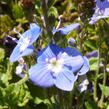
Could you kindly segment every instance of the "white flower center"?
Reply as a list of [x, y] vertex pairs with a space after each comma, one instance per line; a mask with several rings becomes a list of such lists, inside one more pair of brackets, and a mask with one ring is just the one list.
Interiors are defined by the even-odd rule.
[[23, 64], [19, 64], [16, 68], [16, 72], [14, 73], [18, 74], [21, 74], [24, 66]]
[[58, 73], [62, 70], [64, 61], [63, 59], [56, 59], [55, 57], [53, 58], [49, 59], [51, 60], [46, 59], [46, 61], [48, 65], [47, 68], [48, 66], [48, 70], [50, 70], [55, 73]]
[[23, 42], [21, 44], [20, 49], [21, 53], [23, 51], [28, 47], [30, 40], [29, 38], [24, 38]]

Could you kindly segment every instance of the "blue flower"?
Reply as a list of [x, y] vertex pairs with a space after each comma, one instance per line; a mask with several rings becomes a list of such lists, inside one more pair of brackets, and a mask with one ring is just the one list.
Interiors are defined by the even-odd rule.
[[33, 66], [29, 69], [30, 80], [37, 85], [43, 87], [50, 87], [55, 86], [60, 89], [66, 91], [71, 91], [73, 88], [74, 84], [78, 77], [78, 75], [82, 75], [86, 73], [89, 69], [89, 63], [86, 57], [83, 57], [82, 55], [77, 49], [68, 47], [64, 48], [61, 48], [55, 45], [52, 44], [43, 49], [38, 53], [37, 64]]
[[108, 18], [109, 16], [109, 0], [101, 0], [103, 1], [99, 0], [96, 0], [96, 4], [95, 11], [92, 17], [91, 18], [90, 22], [88, 23], [90, 24], [94, 24], [95, 23], [100, 19], [104, 18]]
[[64, 35], [67, 35], [69, 32], [74, 30], [75, 29], [79, 28], [80, 26], [80, 24], [78, 23], [74, 24], [68, 25], [67, 26], [57, 29], [53, 29], [53, 31], [51, 32], [56, 33], [54, 32], [59, 32]]
[[17, 61], [17, 60], [23, 56], [26, 56], [32, 53], [34, 49], [35, 48], [31, 45], [37, 40], [38, 37], [41, 33], [41, 28], [34, 23], [31, 23], [30, 25], [30, 29], [26, 31], [26, 32], [22, 34], [17, 44], [12, 53], [10, 57], [10, 61], [13, 62]]

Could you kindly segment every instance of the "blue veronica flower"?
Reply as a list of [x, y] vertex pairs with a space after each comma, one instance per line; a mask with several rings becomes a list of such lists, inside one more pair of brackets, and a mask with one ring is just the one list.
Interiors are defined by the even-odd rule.
[[[37, 85], [43, 87], [50, 87], [55, 85], [58, 88], [62, 90], [69, 91], [71, 91], [73, 88], [74, 84], [78, 77], [78, 75], [82, 75], [86, 73], [89, 69], [89, 63], [86, 57], [83, 57], [82, 55], [77, 49], [68, 47], [64, 48], [61, 48], [55, 45], [51, 44], [52, 45], [49, 45], [45, 48], [43, 49], [38, 53], [37, 64], [33, 66], [29, 69], [30, 80]], [[74, 74], [77, 73], [76, 75]]]
[[79, 23], [75, 23], [75, 24], [68, 25], [64, 27], [57, 29], [53, 29], [52, 33], [53, 31], [53, 33], [58, 32], [59, 32], [64, 35], [67, 35], [69, 32], [74, 30], [75, 29], [79, 28], [80, 26], [80, 24]]
[[95, 12], [91, 18], [90, 22], [88, 23], [90, 24], [94, 24], [95, 23], [100, 19], [104, 18], [108, 18], [109, 16], [109, 0], [101, 0], [103, 1], [99, 0], [96, 0], [96, 3]]
[[35, 48], [31, 45], [37, 40], [38, 37], [41, 33], [41, 28], [34, 23], [31, 23], [30, 25], [30, 29], [23, 33], [18, 41], [16, 46], [13, 51], [10, 57], [10, 61], [13, 62], [17, 61], [17, 60], [23, 56], [26, 56], [32, 53], [34, 49]]

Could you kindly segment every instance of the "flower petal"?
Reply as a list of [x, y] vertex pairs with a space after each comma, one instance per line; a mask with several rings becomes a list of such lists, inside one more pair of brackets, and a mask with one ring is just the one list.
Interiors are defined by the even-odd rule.
[[70, 68], [68, 69], [72, 71], [72, 73], [73, 73], [78, 71], [82, 66], [84, 62], [83, 56], [81, 54], [78, 50], [74, 48], [66, 47], [67, 48], [63, 48], [63, 54], [61, 54], [61, 58], [65, 59], [64, 60], [64, 65], [68, 68]]
[[29, 70], [30, 80], [37, 85], [43, 87], [50, 87], [54, 85], [53, 80], [53, 78], [50, 72], [50, 71], [47, 70], [47, 68], [46, 64], [36, 64], [36, 65], [30, 68]]
[[[34, 25], [32, 29], [32, 27], [28, 30], [22, 34], [20, 39], [19, 39], [18, 43], [22, 43], [25, 38], [29, 38], [30, 40], [29, 46], [30, 45], [37, 40], [38, 36], [40, 35], [42, 30], [41, 29], [40, 27], [36, 25], [35, 27]], [[32, 24], [30, 25], [32, 26]]]
[[10, 61], [13, 62], [17, 61], [20, 57], [20, 53], [21, 55], [20, 50], [20, 45], [17, 45], [14, 49], [10, 56]]
[[109, 16], [109, 7], [107, 8], [106, 8], [103, 14], [105, 16]]
[[[17, 45], [14, 49], [10, 57], [10, 61], [13, 62], [17, 61], [19, 58], [19, 57], [28, 55], [32, 53], [33, 51], [33, 47], [28, 47], [31, 46], [32, 43], [35, 42], [41, 32], [41, 28], [38, 26], [34, 24], [30, 24], [30, 26], [31, 26], [29, 30], [28, 30], [24, 33], [22, 34], [20, 39], [19, 40]], [[27, 44], [26, 46], [24, 42], [26, 38], [27, 42], [26, 41]], [[20, 50], [21, 47], [25, 49], [24, 50]]]
[[82, 75], [86, 74], [87, 71], [88, 73], [89, 68], [90, 68], [88, 59], [85, 57], [84, 58], [84, 64], [78, 73], [78, 75]]
[[96, 0], [96, 6], [102, 10], [106, 9], [104, 8], [109, 8], [109, 1], [107, 0], [102, 1], [104, 0], [100, 1], [102, 0]]
[[87, 58], [98, 57], [98, 50], [94, 50], [94, 51], [87, 53], [86, 56]]
[[89, 24], [94, 24], [100, 19], [104, 18], [108, 18], [109, 16], [109, 1], [107, 0], [102, 1], [100, 0], [96, 0], [96, 4], [95, 11], [92, 17], [91, 16], [91, 21], [90, 19]]
[[101, 16], [92, 17], [90, 21], [89, 20], [89, 24], [94, 24], [100, 19], [104, 18], [108, 18], [109, 16], [103, 16], [99, 15]]
[[71, 91], [73, 88], [75, 80], [76, 82], [77, 77], [72, 74], [74, 73], [72, 73], [68, 70], [64, 68], [62, 72], [58, 74], [58, 75], [54, 80], [54, 82], [55, 86], [62, 90], [67, 91]]
[[79, 28], [80, 24], [78, 23], [69, 25], [66, 26], [58, 29], [54, 29], [53, 32], [60, 32], [62, 34], [67, 35], [69, 32], [74, 30], [75, 29]]
[[59, 52], [60, 52], [61, 48], [55, 45], [52, 44], [43, 49], [38, 53], [38, 56], [37, 61], [40, 62], [38, 61], [43, 62], [45, 62], [47, 58], [48, 59], [49, 59], [53, 57], [56, 57]]
[[30, 29], [35, 28], [39, 28], [38, 24], [37, 26], [36, 23], [30, 23]]
[[13, 62], [17, 61], [17, 60], [23, 56], [26, 56], [32, 53], [34, 48], [33, 46], [30, 46], [23, 51], [25, 52], [21, 52], [20, 49], [20, 44], [18, 44], [14, 49], [11, 55], [10, 56], [10, 61]]
[[24, 51], [23, 53], [22, 51], [21, 57], [24, 56], [25, 56], [29, 55], [33, 53], [34, 47], [32, 46], [27, 47]]

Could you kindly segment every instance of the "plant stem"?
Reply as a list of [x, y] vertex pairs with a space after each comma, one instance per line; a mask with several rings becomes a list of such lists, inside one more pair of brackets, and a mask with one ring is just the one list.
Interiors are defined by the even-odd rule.
[[[104, 69], [103, 76], [103, 86], [105, 86], [106, 82], [107, 75], [106, 72], [106, 65], [104, 65]], [[101, 108], [104, 100], [104, 93], [102, 91], [101, 99], [99, 101], [99, 105]]]
[[26, 76], [15, 84], [22, 84], [26, 82], [29, 78], [29, 74], [28, 73], [24, 75]]
[[98, 67], [95, 78], [94, 83], [94, 100], [97, 101], [98, 100], [97, 95], [97, 83], [98, 79], [99, 69], [100, 57], [100, 48], [98, 46]]
[[48, 13], [48, 9], [46, 0], [41, 0], [42, 2], [42, 8], [44, 16], [44, 22], [47, 33], [49, 38], [52, 38], [53, 35], [52, 34], [51, 28], [50, 27]]

